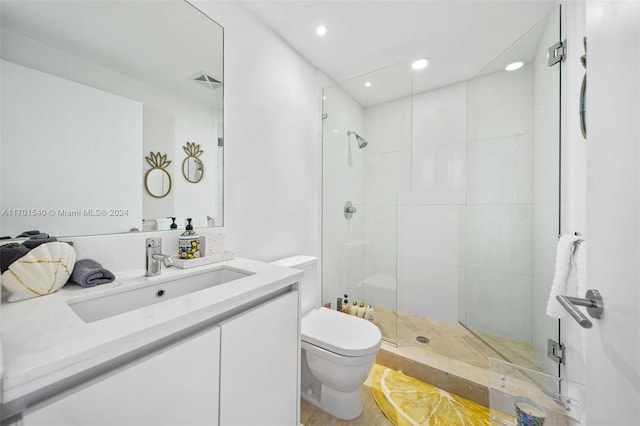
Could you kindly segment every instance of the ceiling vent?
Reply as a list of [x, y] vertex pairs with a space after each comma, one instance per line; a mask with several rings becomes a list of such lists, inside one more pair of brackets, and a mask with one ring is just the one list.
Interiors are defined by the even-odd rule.
[[191, 79], [197, 84], [209, 89], [214, 90], [221, 86], [222, 86], [222, 82], [216, 79], [210, 75], [203, 71], [201, 71], [192, 76]]

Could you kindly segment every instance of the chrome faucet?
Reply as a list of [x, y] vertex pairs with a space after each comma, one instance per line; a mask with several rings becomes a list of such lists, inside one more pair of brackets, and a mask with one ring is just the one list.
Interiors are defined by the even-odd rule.
[[174, 266], [170, 256], [162, 253], [162, 238], [146, 238], [146, 271], [145, 276], [155, 276], [161, 274], [161, 262], [167, 267]]

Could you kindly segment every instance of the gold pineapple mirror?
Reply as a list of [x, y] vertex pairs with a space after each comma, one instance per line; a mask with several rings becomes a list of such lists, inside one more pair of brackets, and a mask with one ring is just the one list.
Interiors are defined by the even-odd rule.
[[200, 149], [200, 145], [193, 142], [188, 142], [182, 147], [188, 156], [183, 160], [182, 167], [183, 176], [188, 182], [195, 183], [199, 182], [203, 178], [204, 172], [204, 165], [199, 157], [203, 154], [203, 150]]
[[152, 196], [156, 198], [162, 198], [168, 195], [171, 190], [172, 183], [170, 173], [165, 169], [172, 162], [167, 159], [167, 154], [162, 155], [160, 152], [155, 153], [151, 151], [149, 156], [144, 158], [151, 167], [147, 172], [145, 176], [145, 187], [147, 192]]

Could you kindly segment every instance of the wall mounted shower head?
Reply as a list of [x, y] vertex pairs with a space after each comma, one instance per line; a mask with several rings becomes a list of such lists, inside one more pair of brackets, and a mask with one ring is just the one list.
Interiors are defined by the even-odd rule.
[[350, 136], [351, 134], [355, 135], [357, 143], [358, 143], [358, 147], [361, 149], [367, 146], [368, 142], [362, 137], [360, 135], [353, 131], [347, 131], [347, 135]]

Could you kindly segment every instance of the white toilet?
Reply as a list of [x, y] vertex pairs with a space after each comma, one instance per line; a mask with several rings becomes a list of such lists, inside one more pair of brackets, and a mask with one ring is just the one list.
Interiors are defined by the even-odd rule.
[[363, 410], [363, 403], [360, 389], [373, 365], [381, 343], [381, 334], [378, 328], [369, 321], [319, 306], [320, 284], [317, 279], [316, 270], [317, 258], [309, 256], [293, 256], [272, 263], [282, 266], [304, 270], [304, 278], [301, 284], [301, 397], [328, 413], [343, 420], [351, 420], [359, 416]]

